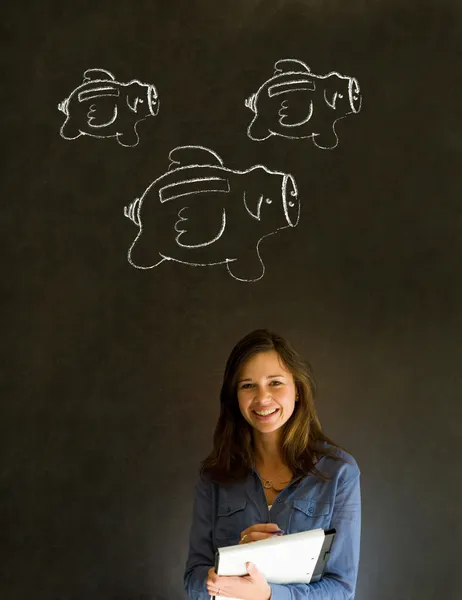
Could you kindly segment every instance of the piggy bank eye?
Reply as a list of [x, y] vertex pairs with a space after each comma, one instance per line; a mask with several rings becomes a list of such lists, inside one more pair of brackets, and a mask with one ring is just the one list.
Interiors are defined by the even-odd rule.
[[139, 99], [139, 103], [143, 103], [145, 101], [143, 99]]
[[288, 204], [290, 208], [293, 208], [295, 205], [296, 204], [292, 201], [291, 200]]
[[267, 204], [271, 204], [272, 202], [273, 201], [269, 198], [266, 198], [265, 201]]
[[343, 98], [343, 95], [341, 94], [339, 94], [339, 98]]

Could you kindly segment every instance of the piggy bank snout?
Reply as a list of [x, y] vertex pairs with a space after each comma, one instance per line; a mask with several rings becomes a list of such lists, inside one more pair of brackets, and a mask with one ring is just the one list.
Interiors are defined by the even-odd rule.
[[357, 79], [351, 78], [349, 85], [349, 97], [351, 108], [354, 113], [358, 113], [361, 107], [362, 99], [360, 88]]
[[159, 105], [157, 92], [154, 85], [146, 84], [142, 84], [138, 82], [133, 82], [127, 89], [127, 103], [131, 110], [141, 117], [155, 116], [157, 114]]
[[156, 116], [159, 110], [159, 103], [157, 91], [154, 85], [149, 85], [147, 91], [147, 100], [150, 114], [153, 116]]
[[300, 203], [298, 195], [298, 189], [294, 178], [290, 175], [285, 175], [283, 180], [282, 195], [284, 214], [287, 222], [290, 227], [295, 227], [298, 223], [300, 212]]

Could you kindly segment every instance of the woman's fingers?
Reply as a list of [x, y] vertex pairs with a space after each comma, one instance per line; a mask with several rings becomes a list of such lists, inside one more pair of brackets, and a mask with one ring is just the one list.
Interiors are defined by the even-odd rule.
[[278, 525], [275, 523], [259, 523], [261, 524], [256, 524], [246, 529], [241, 532], [241, 539], [245, 535], [249, 535], [255, 532], [263, 533], [267, 533], [271, 534], [272, 533], [281, 532]]
[[276, 534], [277, 536], [282, 535], [282, 532], [266, 533], [257, 531], [249, 534], [244, 534], [241, 538], [239, 544], [253, 542], [274, 537]]

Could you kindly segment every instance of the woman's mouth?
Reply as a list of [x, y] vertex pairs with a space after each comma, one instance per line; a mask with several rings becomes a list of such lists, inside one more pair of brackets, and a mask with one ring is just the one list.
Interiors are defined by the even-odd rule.
[[280, 409], [276, 408], [277, 409], [270, 409], [259, 411], [253, 411], [254, 414], [257, 420], [262, 421], [267, 421], [271, 420], [274, 416], [278, 414]]

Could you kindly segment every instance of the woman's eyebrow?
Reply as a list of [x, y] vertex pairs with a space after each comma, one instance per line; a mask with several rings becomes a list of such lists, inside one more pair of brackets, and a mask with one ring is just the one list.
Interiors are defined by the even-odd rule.
[[[281, 374], [278, 375], [271, 375], [267, 376], [267, 379], [278, 378], [282, 378], [285, 376]], [[243, 378], [238, 381], [238, 383], [246, 382], [250, 382], [253, 380], [250, 378]]]

